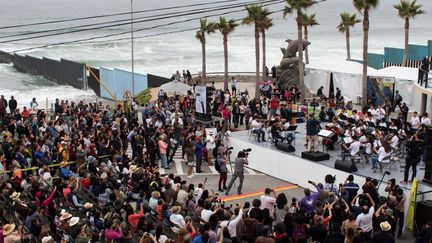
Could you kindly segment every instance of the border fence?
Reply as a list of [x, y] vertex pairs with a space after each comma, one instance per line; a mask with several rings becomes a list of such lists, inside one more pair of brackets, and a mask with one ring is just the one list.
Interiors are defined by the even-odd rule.
[[[0, 51], [0, 63], [12, 63], [16, 70], [25, 73], [41, 76], [58, 84], [63, 85], [68, 85], [78, 89], [86, 90], [90, 88], [100, 97], [110, 99], [114, 98], [108, 93], [115, 94], [115, 99], [121, 100], [126, 92], [132, 93], [132, 86], [134, 86], [135, 95], [148, 88], [155, 88], [170, 81], [170, 79], [154, 75], [134, 73], [134, 77], [132, 80], [132, 73], [128, 71], [117, 69], [109, 70], [111, 69], [90, 67], [85, 64], [64, 59], [55, 60], [44, 57], [40, 58], [27, 55], [23, 56]], [[92, 75], [87, 69], [91, 70]], [[133, 80], [134, 84], [132, 85]]]

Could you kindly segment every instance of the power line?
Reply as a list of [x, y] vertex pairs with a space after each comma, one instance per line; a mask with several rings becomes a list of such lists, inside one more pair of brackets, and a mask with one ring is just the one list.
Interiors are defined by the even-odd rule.
[[[120, 33], [104, 35], [105, 36], [92, 37], [71, 41], [67, 41], [56, 43], [48, 44], [40, 46], [21, 49], [16, 50], [11, 52], [11, 53], [27, 51], [31, 50], [44, 48], [68, 44], [73, 44], [90, 43], [86, 41], [88, 41], [105, 38], [122, 35], [130, 33], [130, 31], [120, 32]], [[165, 26], [175, 25], [176, 24], [188, 22], [199, 19], [211, 17], [224, 15], [244, 11], [244, 9], [240, 10], [228, 11], [224, 13], [220, 13], [212, 14], [205, 16], [197, 17], [184, 20], [180, 21], [172, 22], [139, 29], [138, 29], [133, 32], [139, 32], [145, 30], [153, 29]], [[263, 4], [263, 6], [267, 6], [277, 4], [284, 2], [284, 0], [279, 0], [278, 2], [272, 3]], [[134, 38], [136, 39], [145, 38], [153, 36], [158, 36], [156, 35], [149, 35], [145, 36], [140, 36]], [[120, 38], [123, 40], [130, 40], [130, 38]], [[186, 29], [189, 30], [196, 30], [197, 28]], [[171, 33], [177, 33], [182, 31], [175, 31]], [[280, 12], [280, 10], [276, 12]]]
[[[49, 21], [32, 23], [27, 24], [23, 24], [8, 26], [4, 26], [0, 27], [0, 29], [4, 29], [17, 28], [31, 26], [44, 25], [49, 24], [60, 23], [76, 21], [92, 19], [99, 18], [104, 18], [108, 17], [125, 15], [129, 15], [132, 13], [130, 12], [123, 12], [121, 13], [107, 14], [103, 15], [91, 16], [77, 18], [58, 20]], [[150, 12], [157, 11], [162, 11], [166, 10], [179, 9], [191, 7], [210, 5], [218, 4], [222, 3], [231, 2], [242, 1], [240, 0], [222, 0], [222, 1], [193, 4], [186, 5], [180, 6], [174, 6], [154, 9], [142, 10], [138, 11], [134, 11], [133, 14]]]
[[[95, 27], [83, 29], [74, 30], [58, 33], [53, 33], [30, 37], [26, 37], [13, 39], [10, 40], [0, 41], [0, 43], [8, 43], [25, 40], [29, 40], [34, 39], [47, 37], [75, 33], [87, 31], [120, 26], [130, 24], [130, 18], [127, 23], [107, 25], [105, 26]], [[192, 14], [197, 14], [223, 10], [247, 6], [249, 4], [240, 3], [242, 4], [237, 4], [224, 6], [215, 8], [213, 8], [197, 11], [193, 13], [182, 13], [174, 15], [159, 17], [162, 15], [153, 15], [157, 18], [148, 19], [139, 21], [134, 21], [134, 23], [141, 23], [172, 18], [175, 17], [181, 17], [186, 16]], [[260, 0], [253, 3], [265, 2], [265, 3], [278, 1], [276, 0], [266, 0], [264, 1]], [[129, 33], [129, 31], [123, 33]], [[1, 38], [7, 38], [5, 37], [0, 37]], [[89, 25], [92, 26], [94, 25]], [[43, 32], [45, 31], [40, 31]]]

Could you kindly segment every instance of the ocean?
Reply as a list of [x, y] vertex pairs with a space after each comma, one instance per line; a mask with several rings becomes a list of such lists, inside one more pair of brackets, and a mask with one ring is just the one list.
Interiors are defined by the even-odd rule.
[[[201, 68], [201, 45], [194, 37], [195, 31], [186, 31], [178, 33], [146, 38], [135, 39], [135, 72], [148, 73], [169, 77], [177, 70], [189, 70], [193, 73], [198, 73]], [[130, 0], [124, 0], [15, 0], [0, 2], [0, 26], [7, 26], [124, 12], [130, 11]], [[324, 62], [330, 59], [344, 60], [346, 56], [345, 49], [345, 35], [337, 31], [336, 27], [340, 21], [339, 13], [344, 12], [356, 13], [351, 0], [326, 0], [309, 9], [307, 13], [315, 13], [319, 25], [309, 28], [309, 38], [312, 44], [309, 49], [311, 62]], [[131, 69], [130, 41], [112, 42], [108, 40], [130, 36], [123, 35], [104, 39], [106, 43], [71, 44], [33, 50], [20, 53], [41, 57], [47, 57], [55, 59], [63, 58], [82, 62], [98, 67]], [[40, 77], [19, 73], [10, 65], [0, 64], [0, 93], [6, 96], [15, 95], [21, 106], [27, 105], [34, 96], [44, 101], [48, 96], [50, 104], [55, 98], [68, 99], [95, 99], [94, 92], [78, 90], [67, 86], [57, 85]], [[385, 46], [402, 48], [404, 43], [404, 22], [398, 16], [392, 5], [400, 2], [396, 0], [381, 0], [377, 9], [370, 12], [369, 52], [382, 53]], [[251, 72], [255, 71], [254, 35], [252, 26], [239, 26], [228, 38], [230, 71]], [[272, 14], [274, 26], [267, 31], [267, 63], [269, 67], [279, 63], [282, 55], [279, 47], [286, 47], [285, 39], [296, 39], [297, 35], [294, 17], [283, 18], [281, 12]], [[66, 41], [70, 41], [128, 31], [130, 25], [109, 28], [7, 43], [0, 43], [0, 50], [9, 51]], [[157, 28], [136, 32], [135, 37], [198, 27], [200, 21], [181, 22], [184, 20], [212, 14], [219, 14], [229, 10], [223, 10], [205, 13], [135, 24], [134, 29], [146, 28], [162, 24], [177, 23]], [[429, 18], [432, 11], [432, 0], [418, 0], [426, 14], [419, 16], [410, 22], [410, 43], [426, 45], [432, 34]], [[207, 37], [207, 72], [223, 72], [223, 54], [222, 37], [220, 33], [214, 33]], [[25, 33], [42, 30], [67, 27], [74, 30], [73, 26], [130, 18], [128, 16], [114, 17], [37, 26], [29, 26], [21, 28], [0, 29], [0, 36]], [[175, 0], [155, 1], [133, 0], [135, 11], [198, 3], [213, 2], [208, 0]], [[351, 30], [351, 53], [353, 59], [361, 59], [362, 41], [362, 28], [360, 23]], [[202, 7], [196, 7], [135, 14], [135, 18], [164, 13], [181, 13], [188, 10]], [[223, 15], [229, 18], [240, 19], [245, 15], [245, 11]], [[279, 3], [267, 7], [272, 11], [281, 10], [286, 3]], [[209, 21], [217, 21], [219, 17], [210, 17]], [[234, 3], [248, 2], [252, 1], [238, 0]], [[224, 3], [211, 6], [219, 6], [233, 3]], [[13, 38], [1, 38], [1, 42]]]

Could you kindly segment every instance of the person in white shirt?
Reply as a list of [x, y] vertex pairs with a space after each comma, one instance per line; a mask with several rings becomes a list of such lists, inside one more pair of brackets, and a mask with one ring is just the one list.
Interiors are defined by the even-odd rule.
[[385, 159], [388, 158], [391, 154], [391, 150], [390, 146], [386, 140], [384, 138], [381, 142], [382, 146], [377, 150], [375, 148], [375, 153], [378, 155], [374, 157], [373, 156], [371, 160], [372, 162], [372, 168], [373, 170], [385, 163], [389, 163], [389, 159]]
[[[265, 195], [262, 195], [260, 199], [261, 201], [261, 209], [265, 209], [266, 208], [270, 211], [270, 215], [273, 215], [273, 212], [274, 206], [276, 202], [276, 193], [270, 188], [266, 188], [265, 191]], [[269, 195], [273, 192], [273, 196]]]
[[371, 116], [370, 118], [373, 118], [371, 119], [376, 120], [376, 116], [377, 112], [372, 104], [368, 110], [368, 112], [369, 112]]
[[342, 154], [342, 160], [345, 161], [347, 157], [351, 157], [357, 155], [358, 151], [359, 152], [361, 145], [361, 144], [358, 140], [356, 136], [352, 136], [352, 138], [353, 142], [350, 144], [348, 148], [346, 144], [342, 145], [348, 150], [347, 152]]
[[262, 139], [262, 141], [265, 142], [265, 132], [263, 128], [263, 125], [259, 118], [256, 118], [252, 121], [251, 126], [251, 132], [256, 133], [258, 137], [258, 142], [261, 142], [261, 137]]
[[414, 110], [413, 115], [411, 118], [411, 124], [414, 129], [418, 129], [420, 125], [420, 120], [418, 116], [417, 117], [417, 112], [415, 111]]
[[[221, 228], [228, 228], [228, 230], [232, 239], [233, 239], [237, 237], [237, 226], [238, 224], [242, 218], [243, 214], [243, 210], [244, 209], [240, 208], [238, 210], [238, 214], [237, 216], [233, 215], [232, 217], [230, 213], [225, 214], [225, 220], [220, 223]], [[219, 229], [218, 234], [218, 239], [221, 233]], [[235, 212], [237, 210], [236, 208]]]
[[376, 120], [381, 120], [385, 118], [386, 114], [385, 110], [383, 109], [381, 105], [378, 105], [378, 108], [376, 110]]
[[171, 209], [172, 213], [170, 217], [170, 221], [178, 228], [183, 228], [186, 226], [184, 218], [180, 213], [181, 213], [181, 207], [179, 206], [173, 206]]
[[393, 135], [391, 139], [391, 143], [390, 146], [394, 149], [396, 149], [398, 147], [399, 143], [398, 131], [397, 130], [393, 130]]
[[[372, 206], [370, 208], [366, 205], [362, 205], [362, 214], [358, 215], [355, 222], [361, 229], [364, 234], [365, 238], [366, 236], [366, 241], [370, 239], [371, 239], [371, 233], [373, 229], [372, 219], [375, 211], [375, 204], [369, 193], [366, 193], [366, 196], [370, 202]], [[356, 196], [358, 197], [360, 194]]]
[[188, 192], [185, 190], [187, 189], [186, 186], [183, 185], [179, 192], [178, 191], [177, 198], [177, 203], [183, 207], [186, 207], [186, 202], [188, 198]]
[[201, 212], [201, 218], [204, 222], [208, 222], [211, 216], [212, 215], [218, 210], [213, 211], [211, 210], [212, 204], [210, 202], [206, 201], [204, 205], [204, 209]]
[[232, 95], [236, 95], [237, 93], [237, 81], [233, 76], [231, 82]]
[[429, 118], [427, 113], [425, 112], [422, 117], [421, 120], [421, 124], [423, 124], [427, 126], [430, 126], [431, 125], [431, 121], [430, 118]]

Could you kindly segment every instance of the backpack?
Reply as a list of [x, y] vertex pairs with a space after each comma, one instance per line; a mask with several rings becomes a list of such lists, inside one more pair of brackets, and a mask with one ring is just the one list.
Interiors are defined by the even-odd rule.
[[221, 166], [220, 162], [218, 158], [216, 158], [215, 163], [214, 163], [216, 171], [220, 172]]
[[303, 225], [299, 225], [297, 223], [294, 227], [292, 237], [294, 243], [295, 243], [301, 240], [306, 240], [307, 238], [307, 236], [305, 230], [305, 226]]

